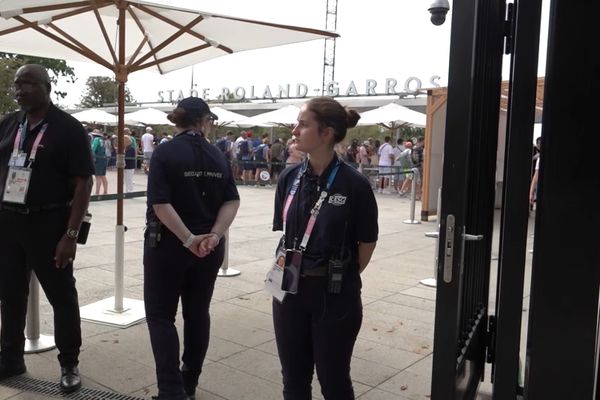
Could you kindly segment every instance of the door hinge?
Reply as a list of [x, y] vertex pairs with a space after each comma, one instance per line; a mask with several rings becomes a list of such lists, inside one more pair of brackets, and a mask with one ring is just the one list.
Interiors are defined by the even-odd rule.
[[509, 3], [506, 5], [505, 20], [503, 25], [504, 29], [503, 35], [504, 39], [504, 50], [505, 54], [512, 54], [514, 50], [514, 40], [516, 20], [515, 15], [515, 10], [514, 3]]
[[488, 327], [486, 335], [486, 359], [487, 363], [494, 364], [495, 360], [495, 347], [496, 325], [496, 317], [492, 315], [488, 315]]

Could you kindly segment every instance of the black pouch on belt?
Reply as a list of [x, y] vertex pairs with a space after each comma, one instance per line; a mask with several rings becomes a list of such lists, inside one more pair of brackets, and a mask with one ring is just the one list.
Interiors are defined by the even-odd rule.
[[344, 273], [344, 264], [341, 260], [335, 259], [329, 260], [328, 281], [328, 293], [333, 294], [337, 294], [341, 293], [343, 277]]
[[156, 248], [161, 239], [162, 223], [159, 221], [152, 221], [147, 223], [146, 228], [146, 246], [153, 248]]

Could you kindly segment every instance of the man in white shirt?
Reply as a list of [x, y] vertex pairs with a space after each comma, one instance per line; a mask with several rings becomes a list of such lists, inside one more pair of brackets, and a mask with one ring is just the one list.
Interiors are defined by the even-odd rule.
[[390, 135], [384, 138], [384, 143], [380, 146], [379, 151], [379, 164], [380, 184], [379, 193], [390, 193], [388, 188], [392, 170], [391, 165], [392, 167], [395, 157], [393, 149], [390, 143], [391, 139]]
[[154, 150], [154, 143], [155, 137], [154, 139], [153, 129], [150, 127], [146, 127], [146, 132], [142, 135], [141, 140], [142, 149], [144, 156], [144, 171], [147, 172], [149, 171], [151, 158]]

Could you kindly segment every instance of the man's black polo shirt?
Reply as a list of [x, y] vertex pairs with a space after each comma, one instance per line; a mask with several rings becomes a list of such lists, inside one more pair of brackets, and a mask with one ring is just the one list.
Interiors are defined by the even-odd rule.
[[[94, 167], [87, 135], [81, 123], [70, 115], [51, 104], [44, 121], [28, 132], [23, 143], [23, 149], [29, 157], [30, 152], [37, 135], [43, 124], [48, 123], [47, 129], [38, 148], [35, 162], [31, 165], [32, 171], [31, 180], [26, 200], [27, 206], [51, 205], [66, 204], [72, 200], [74, 188], [71, 179], [75, 177], [90, 177], [94, 171]], [[8, 170], [8, 162], [12, 153], [15, 138], [19, 125], [24, 118], [24, 113], [20, 111], [8, 115], [0, 121], [0, 196], [2, 198]]]
[[147, 221], [157, 220], [152, 206], [156, 204], [171, 204], [187, 227], [195, 233], [206, 233], [210, 231], [217, 217], [218, 212], [224, 202], [240, 199], [229, 164], [223, 153], [216, 147], [207, 142], [202, 136], [186, 133], [180, 133], [172, 140], [158, 146], [154, 151], [148, 179], [147, 198]]
[[[313, 231], [303, 256], [302, 268], [327, 266], [330, 259], [340, 257], [349, 265], [354, 267], [358, 266], [358, 242], [370, 243], [378, 240], [378, 213], [376, 200], [368, 180], [354, 168], [340, 160], [340, 166], [328, 196], [321, 208]], [[311, 210], [319, 196], [321, 191], [325, 189], [328, 178], [337, 161], [335, 157], [320, 177], [314, 175], [309, 166], [301, 181], [299, 189], [290, 207], [287, 220], [286, 247], [292, 249], [295, 237], [300, 244], [304, 234]], [[306, 163], [301, 163], [283, 171], [279, 179], [275, 199], [273, 230], [283, 230], [283, 220], [282, 215], [287, 197], [300, 169], [304, 167]]]

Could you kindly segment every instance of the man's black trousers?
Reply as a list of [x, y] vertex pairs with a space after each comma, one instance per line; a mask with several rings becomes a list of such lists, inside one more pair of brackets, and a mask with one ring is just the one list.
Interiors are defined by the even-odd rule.
[[4, 365], [10, 367], [12, 363], [22, 362], [25, 339], [24, 335], [29, 287], [30, 271], [34, 271], [54, 311], [54, 326], [55, 340], [59, 353], [58, 358], [62, 367], [77, 366], [81, 339], [79, 307], [72, 263], [63, 269], [56, 268], [54, 258], [57, 244], [66, 231], [69, 209], [61, 209], [20, 214], [5, 210], [0, 210], [0, 297], [1, 319], [0, 338], [1, 360]]
[[178, 334], [174, 324], [179, 300], [181, 298], [184, 326], [183, 339], [184, 349], [181, 361], [192, 380], [197, 379], [200, 374], [209, 344], [210, 319], [209, 308], [217, 275], [224, 259], [224, 239], [212, 253], [203, 258], [196, 257], [171, 233], [164, 227], [162, 237], [157, 248], [151, 248], [146, 245], [144, 249], [144, 297], [147, 323], [156, 366], [157, 380], [160, 398], [184, 398], [184, 384], [180, 370], [180, 354]]

